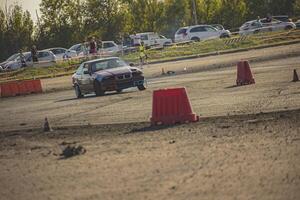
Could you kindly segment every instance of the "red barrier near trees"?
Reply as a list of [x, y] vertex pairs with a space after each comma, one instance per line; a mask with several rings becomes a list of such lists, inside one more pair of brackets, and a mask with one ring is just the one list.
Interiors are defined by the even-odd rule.
[[249, 63], [248, 61], [239, 61], [237, 64], [237, 78], [236, 83], [238, 86], [251, 84], [255, 84], [255, 81], [252, 75], [252, 74]]
[[3, 97], [10, 97], [18, 95], [23, 95], [33, 93], [41, 93], [42, 91], [41, 81], [39, 80], [27, 80], [23, 81], [16, 81], [4, 83], [0, 84], [0, 96]]
[[175, 88], [173, 89], [167, 89], [157, 90], [153, 92], [153, 102], [151, 122], [152, 125], [172, 125], [177, 123], [181, 123], [194, 122], [199, 121], [199, 116], [193, 113], [190, 102], [187, 95], [185, 88]]

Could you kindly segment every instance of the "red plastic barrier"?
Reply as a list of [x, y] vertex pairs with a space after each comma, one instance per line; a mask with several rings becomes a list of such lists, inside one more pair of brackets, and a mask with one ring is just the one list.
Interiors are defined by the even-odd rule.
[[15, 82], [11, 82], [5, 83], [0, 85], [1, 89], [0, 88], [1, 93], [1, 97], [17, 96], [15, 95], [19, 94], [17, 83], [18, 82], [13, 81]]
[[32, 80], [32, 81], [34, 85], [35, 94], [36, 93], [42, 93], [42, 87], [41, 82], [38, 78], [38, 80]]
[[9, 97], [19, 95], [21, 95], [33, 93], [41, 93], [42, 91], [41, 81], [39, 80], [25, 80], [27, 81], [23, 81], [17, 82], [17, 81], [0, 84], [0, 96], [3, 97]]
[[199, 121], [199, 116], [198, 116], [192, 112], [191, 104], [190, 103], [185, 88], [176, 88], [172, 89], [167, 89], [157, 90], [153, 92], [153, 102], [151, 122], [152, 125], [157, 125], [161, 124], [166, 125], [170, 125], [178, 123], [194, 122]]
[[249, 63], [248, 61], [239, 61], [237, 64], [237, 78], [236, 83], [238, 86], [242, 85], [255, 84], [255, 81], [252, 75], [252, 74]]

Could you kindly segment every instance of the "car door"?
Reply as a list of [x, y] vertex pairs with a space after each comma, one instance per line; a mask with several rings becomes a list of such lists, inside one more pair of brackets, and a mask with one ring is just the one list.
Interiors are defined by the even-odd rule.
[[220, 32], [218, 31], [214, 28], [210, 26], [205, 26], [206, 31], [207, 39], [212, 39], [219, 38], [220, 36]]
[[93, 79], [91, 75], [87, 73], [89, 68], [89, 64], [85, 63], [87, 64], [84, 64], [81, 71], [80, 70], [80, 74], [77, 78], [77, 83], [79, 84], [80, 88], [83, 93], [89, 93], [93, 91], [94, 91], [93, 86]]
[[53, 61], [53, 57], [52, 56], [49, 52], [45, 51], [40, 51], [42, 52], [38, 52], [38, 60], [41, 61]]
[[207, 33], [206, 29], [202, 26], [197, 26], [199, 27], [195, 27], [190, 30], [189, 39], [192, 40], [193, 38], [197, 38], [201, 40], [205, 40], [207, 37], [208, 36]]
[[115, 43], [111, 42], [105, 42], [104, 41], [103, 46], [104, 51], [113, 52], [117, 52], [118, 51], [118, 47]]

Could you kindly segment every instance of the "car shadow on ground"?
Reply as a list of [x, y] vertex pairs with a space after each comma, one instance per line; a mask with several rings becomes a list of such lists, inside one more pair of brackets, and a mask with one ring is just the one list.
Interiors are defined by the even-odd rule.
[[239, 87], [238, 85], [230, 85], [232, 86], [228, 86], [223, 89], [227, 89]]
[[102, 98], [107, 96], [122, 95], [123, 95], [136, 92], [137, 91], [124, 91], [120, 93], [116, 92], [111, 92], [104, 94], [106, 95], [101, 96], [97, 96], [94, 94], [90, 94], [83, 96], [85, 97], [80, 98], [76, 98], [76, 97], [64, 99], [59, 100], [55, 101], [55, 103], [69, 101], [82, 100], [92, 98], [99, 98], [103, 97]]

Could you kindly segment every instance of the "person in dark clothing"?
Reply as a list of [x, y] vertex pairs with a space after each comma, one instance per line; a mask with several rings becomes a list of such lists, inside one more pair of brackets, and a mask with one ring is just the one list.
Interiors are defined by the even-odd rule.
[[31, 49], [31, 54], [33, 63], [34, 62], [38, 62], [37, 51], [37, 49], [35, 45], [33, 45]]
[[266, 18], [266, 21], [267, 23], [271, 23], [272, 21], [272, 17], [269, 13]]
[[93, 37], [90, 42], [90, 54], [96, 54], [97, 52], [97, 43], [95, 42], [95, 38]]
[[20, 50], [19, 55], [20, 55], [20, 59], [22, 67], [27, 67], [26, 60], [26, 59], [22, 51], [23, 50]]

